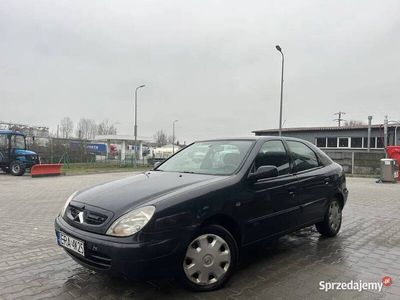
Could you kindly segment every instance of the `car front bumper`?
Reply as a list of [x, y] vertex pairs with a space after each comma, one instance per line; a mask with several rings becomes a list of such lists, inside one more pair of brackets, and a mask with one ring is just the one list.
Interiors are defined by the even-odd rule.
[[183, 254], [183, 244], [182, 239], [173, 238], [154, 241], [146, 243], [135, 242], [133, 243], [121, 243], [115, 242], [116, 238], [89, 232], [78, 229], [65, 222], [59, 215], [55, 220], [55, 229], [58, 243], [59, 232], [61, 231], [74, 238], [84, 242], [85, 253], [84, 257], [66, 248], [62, 248], [77, 262], [87, 268], [97, 271], [130, 278], [150, 278], [172, 276], [176, 271]]

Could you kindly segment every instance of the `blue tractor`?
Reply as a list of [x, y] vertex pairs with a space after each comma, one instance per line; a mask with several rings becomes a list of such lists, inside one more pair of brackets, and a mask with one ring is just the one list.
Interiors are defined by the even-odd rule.
[[0, 130], [0, 167], [4, 172], [9, 173], [15, 176], [20, 176], [24, 174], [27, 169], [31, 169], [32, 166], [40, 163], [40, 160], [38, 154], [32, 151], [26, 149], [26, 135], [18, 131], [8, 130]]

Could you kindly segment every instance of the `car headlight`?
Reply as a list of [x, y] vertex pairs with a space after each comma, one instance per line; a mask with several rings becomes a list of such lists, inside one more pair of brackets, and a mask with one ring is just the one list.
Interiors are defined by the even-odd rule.
[[74, 197], [77, 193], [79, 191], [75, 191], [72, 195], [71, 194], [62, 208], [60, 213], [61, 217], [64, 217], [66, 210], [69, 204]]
[[155, 211], [155, 206], [147, 206], [132, 211], [122, 216], [115, 221], [109, 228], [106, 233], [108, 235], [122, 237], [129, 236], [134, 234], [142, 229], [149, 221], [152, 217]]

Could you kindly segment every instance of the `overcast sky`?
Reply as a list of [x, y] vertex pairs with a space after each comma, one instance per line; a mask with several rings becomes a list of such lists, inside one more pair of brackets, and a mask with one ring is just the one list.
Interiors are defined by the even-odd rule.
[[211, 1], [199, 0], [165, 1], [84, 1], [30, 1], [0, 0], [0, 120], [47, 126], [54, 132], [60, 120], [67, 115], [76, 123], [83, 117], [116, 122], [120, 134], [133, 134], [134, 88], [142, 83], [147, 86], [139, 91], [138, 126], [139, 136], [152, 136], [159, 128], [172, 135], [172, 120], [179, 119], [176, 128], [178, 139], [186, 142], [207, 137], [251, 135], [252, 130], [278, 127], [281, 57], [274, 46], [280, 44], [285, 54], [284, 115], [285, 127], [334, 125], [334, 113], [340, 110], [346, 112], [345, 118], [366, 121], [368, 115], [373, 115], [375, 123], [381, 122], [386, 114], [392, 119], [400, 119], [400, 1], [281, 1]]

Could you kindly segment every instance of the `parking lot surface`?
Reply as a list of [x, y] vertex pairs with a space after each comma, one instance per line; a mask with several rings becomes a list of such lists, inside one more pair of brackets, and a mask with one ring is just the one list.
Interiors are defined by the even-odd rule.
[[[343, 223], [341, 231], [336, 238], [321, 238], [314, 228], [310, 227], [283, 237], [274, 245], [260, 246], [243, 251], [243, 256], [239, 269], [227, 286], [222, 290], [206, 293], [193, 293], [186, 290], [172, 279], [152, 281], [127, 281], [123, 279], [113, 278], [87, 270], [76, 263], [56, 244], [53, 223], [55, 217], [69, 195], [76, 190], [100, 183], [129, 176], [128, 172], [91, 175], [54, 177], [33, 179], [27, 176], [17, 177], [0, 174], [0, 299], [39, 299], [48, 298], [73, 299], [267, 299], [400, 299], [400, 184], [377, 184], [374, 179], [360, 178], [348, 178], [349, 198], [343, 214]], [[321, 282], [381, 282], [384, 276], [390, 276], [393, 284], [383, 287], [381, 291], [371, 290], [361, 292], [352, 290], [320, 290]]]

